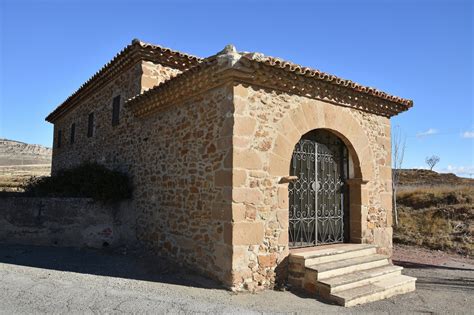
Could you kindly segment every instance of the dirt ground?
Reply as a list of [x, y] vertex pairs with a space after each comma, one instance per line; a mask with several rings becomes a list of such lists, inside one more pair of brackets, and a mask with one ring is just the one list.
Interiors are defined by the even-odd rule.
[[312, 297], [290, 292], [268, 291], [256, 294], [235, 294], [221, 288], [215, 283], [158, 258], [124, 250], [116, 251], [46, 247], [0, 245], [0, 313], [12, 314], [21, 313], [167, 313], [179, 314], [200, 313], [227, 313], [250, 314], [256, 313], [309, 314], [357, 313], [362, 314], [448, 313], [465, 314], [473, 313], [474, 297], [474, 262], [457, 256], [406, 247], [396, 249], [394, 257], [397, 263], [405, 266], [405, 274], [418, 277], [416, 292], [361, 306], [346, 309], [342, 307], [325, 303]]

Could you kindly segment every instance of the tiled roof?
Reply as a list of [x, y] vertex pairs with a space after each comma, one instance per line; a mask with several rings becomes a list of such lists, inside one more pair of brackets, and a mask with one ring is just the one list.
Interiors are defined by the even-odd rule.
[[[220, 57], [229, 58], [230, 64], [226, 67], [233, 68], [237, 71], [241, 68], [239, 64], [245, 67], [252, 65], [253, 71], [245, 71], [245, 79], [241, 77], [237, 79], [260, 84], [286, 89], [291, 93], [302, 93], [311, 97], [322, 98], [338, 103], [344, 104], [390, 117], [406, 110], [413, 106], [413, 101], [388, 94], [374, 88], [361, 85], [318, 70], [305, 67], [277, 58], [266, 56], [260, 53], [237, 52], [233, 46], [229, 45], [221, 52], [202, 60], [197, 66], [193, 67], [177, 76], [158, 85], [142, 94], [136, 96], [127, 101], [128, 105], [139, 115], [151, 112], [168, 101], [177, 103], [179, 95], [186, 94], [186, 90], [194, 91], [206, 83], [211, 86], [217, 84], [218, 75], [205, 74], [210, 71], [218, 71], [215, 65], [226, 64], [217, 61]], [[334, 92], [323, 89], [315, 92], [311, 91], [313, 84], [305, 85], [302, 81], [309, 82], [314, 81], [333, 86], [337, 89], [347, 89], [347, 92], [340, 91], [345, 97], [335, 97]], [[279, 75], [270, 73], [269, 70], [282, 71], [286, 74], [285, 79]], [[253, 72], [257, 65], [264, 66], [258, 74]], [[190, 87], [185, 86], [187, 80], [194, 80]], [[303, 80], [298, 80], [295, 76], [301, 76]], [[357, 97], [358, 93], [362, 97]], [[147, 104], [151, 102], [157, 104]], [[200, 79], [195, 79], [200, 76]]]
[[[312, 68], [304, 67], [294, 63], [277, 58], [264, 55], [260, 53], [236, 52], [235, 47], [229, 46], [221, 52], [216, 55], [204, 59], [159, 46], [146, 43], [134, 39], [131, 44], [126, 47], [120, 52], [109, 62], [105, 65], [47, 117], [46, 120], [52, 122], [62, 113], [72, 107], [85, 97], [90, 91], [94, 91], [119, 73], [126, 67], [140, 60], [150, 61], [181, 70], [186, 73], [190, 68], [194, 72], [198, 72], [208, 67], [217, 56], [230, 53], [239, 58], [244, 58], [249, 61], [265, 65], [275, 69], [279, 69], [295, 75], [326, 82], [338, 86], [360, 93], [397, 104], [398, 108], [395, 112], [401, 112], [413, 106], [413, 101], [389, 94], [372, 87], [365, 86]], [[151, 98], [156, 94], [164, 90], [174, 81], [181, 81], [189, 76], [182, 74], [159, 85], [147, 91], [143, 94], [137, 95], [127, 102], [133, 105]], [[200, 64], [200, 67], [195, 67]]]
[[84, 83], [58, 107], [46, 117], [47, 121], [52, 122], [63, 112], [74, 106], [80, 100], [89, 92], [108, 82], [109, 79], [120, 73], [122, 69], [141, 60], [150, 61], [181, 70], [183, 71], [199, 63], [202, 59], [198, 57], [169, 49], [164, 47], [147, 43], [135, 39], [123, 49], [110, 61], [106, 64]]
[[300, 75], [307, 77], [310, 77], [328, 82], [341, 86], [352, 89], [358, 92], [364, 93], [409, 107], [413, 107], [413, 101], [411, 100], [388, 94], [375, 88], [362, 85], [352, 81], [348, 80], [323, 72], [319, 70], [306, 67], [274, 57], [266, 56], [259, 53], [245, 53], [243, 57], [277, 68], [279, 68]]

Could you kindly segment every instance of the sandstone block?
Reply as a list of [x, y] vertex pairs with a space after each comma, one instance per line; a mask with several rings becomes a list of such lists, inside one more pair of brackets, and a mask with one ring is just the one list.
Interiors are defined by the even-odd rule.
[[249, 137], [242, 137], [234, 136], [232, 139], [233, 146], [236, 148], [247, 148], [249, 147], [251, 142], [251, 138]]
[[237, 222], [232, 224], [228, 223], [226, 225], [226, 229], [230, 229], [231, 233], [226, 235], [225, 241], [227, 244], [238, 245], [258, 245], [263, 242], [264, 232], [264, 226], [262, 222]]
[[237, 136], [251, 136], [254, 134], [256, 126], [256, 120], [250, 117], [235, 116], [234, 121], [234, 135]]
[[234, 110], [235, 114], [240, 115], [244, 114], [246, 110], [248, 105], [248, 101], [245, 99], [241, 97], [235, 97], [234, 100]]
[[289, 205], [289, 201], [288, 188], [286, 185], [280, 185], [278, 188], [278, 193], [277, 191], [278, 199], [278, 208], [283, 209], [288, 209]]
[[307, 131], [311, 130], [312, 127], [307, 124], [303, 110], [299, 107], [297, 107], [290, 112], [289, 115], [295, 127], [300, 133], [301, 135], [306, 133]]
[[380, 196], [381, 203], [382, 207], [386, 212], [390, 212], [391, 214], [392, 208], [392, 194], [391, 192], [387, 192], [385, 193], [381, 193]]
[[383, 180], [391, 180], [392, 178], [392, 170], [391, 166], [379, 166], [380, 174], [380, 179]]
[[282, 230], [280, 233], [278, 240], [278, 245], [287, 246], [288, 246], [289, 242], [289, 239], [288, 230]]
[[233, 197], [233, 202], [238, 203], [246, 203], [258, 205], [262, 203], [264, 199], [264, 197], [261, 191], [257, 188], [234, 188], [233, 190], [232, 199]]
[[245, 170], [239, 169], [234, 169], [232, 173], [232, 183], [233, 187], [237, 187], [244, 186], [246, 182], [247, 177], [247, 173]]
[[277, 155], [270, 153], [269, 155], [269, 159], [268, 170], [270, 175], [275, 176], [288, 176], [288, 175], [290, 171], [290, 156], [287, 160]]
[[374, 239], [374, 243], [382, 248], [392, 248], [392, 235], [393, 231], [391, 227], [386, 227], [382, 228], [378, 228], [374, 229], [374, 235], [373, 233]]
[[276, 213], [277, 219], [280, 224], [283, 228], [288, 229], [289, 223], [289, 210], [287, 209], [283, 210], [277, 210]]
[[244, 86], [240, 84], [235, 86], [234, 87], [233, 92], [235, 97], [236, 96], [243, 98], [247, 98], [249, 93], [248, 88], [244, 87]]
[[254, 151], [250, 150], [245, 150], [235, 149], [234, 151], [234, 155], [233, 164], [235, 168], [241, 168], [251, 170], [260, 170], [264, 167], [263, 166], [260, 156]]
[[243, 221], [245, 220], [246, 206], [243, 204], [237, 204], [233, 203], [232, 205], [228, 207], [229, 209], [228, 208], [229, 211], [224, 212], [225, 216], [225, 220], [229, 222], [238, 222]]
[[275, 141], [274, 147], [272, 151], [274, 153], [279, 156], [283, 158], [287, 158], [292, 155], [294, 148], [295, 145], [290, 143], [289, 142], [286, 138], [286, 137], [280, 134], [279, 133]]
[[319, 126], [320, 122], [318, 121], [316, 105], [314, 103], [310, 102], [305, 102], [302, 106], [303, 114], [304, 112], [304, 117], [306, 121], [309, 128], [310, 129], [315, 129], [319, 128]]

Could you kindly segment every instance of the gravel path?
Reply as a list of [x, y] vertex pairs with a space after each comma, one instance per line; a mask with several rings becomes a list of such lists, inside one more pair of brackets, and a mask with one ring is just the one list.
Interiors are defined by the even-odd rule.
[[460, 262], [453, 257], [441, 266], [415, 263], [414, 258], [405, 253], [403, 264], [406, 268], [404, 273], [418, 277], [417, 292], [411, 293], [382, 301], [347, 309], [320, 301], [308, 296], [297, 295], [291, 292], [268, 291], [257, 294], [235, 294], [219, 288], [215, 283], [188, 272], [184, 272], [175, 266], [159, 260], [134, 253], [127, 254], [92, 250], [64, 248], [0, 245], [0, 312], [5, 314], [26, 313], [166, 313], [178, 314], [199, 313], [236, 313], [240, 314], [279, 313], [318, 313], [322, 314], [343, 313], [377, 314], [430, 313], [449, 313], [466, 314], [473, 313], [474, 298], [474, 262], [467, 260]]

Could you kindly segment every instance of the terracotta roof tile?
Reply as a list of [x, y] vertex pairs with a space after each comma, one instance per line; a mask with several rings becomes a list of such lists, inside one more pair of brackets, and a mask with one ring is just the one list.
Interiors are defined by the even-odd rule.
[[164, 47], [147, 43], [134, 39], [131, 43], [114, 56], [114, 58], [108, 62], [74, 92], [61, 104], [52, 112], [45, 119], [51, 122], [60, 114], [74, 105], [81, 97], [85, 92], [93, 89], [101, 79], [106, 80], [111, 76], [115, 75], [117, 70], [140, 60], [159, 62], [165, 65], [181, 70], [185, 70], [201, 62], [201, 58]]
[[[219, 55], [229, 53], [230, 48], [233, 54], [249, 60], [306, 77], [320, 80], [388, 101], [402, 105], [407, 109], [413, 106], [413, 101], [389, 94], [372, 87], [365, 86], [318, 70], [303, 66], [278, 58], [264, 55], [260, 53], [236, 52], [235, 47], [227, 47], [222, 52], [204, 59], [160, 46], [142, 42], [138, 40], [133, 40], [131, 44], [126, 47], [121, 51], [109, 62], [105, 65], [68, 98], [45, 119], [52, 122], [64, 111], [73, 106], [82, 99], [83, 95], [96, 86], [98, 82], [107, 81], [102, 79], [113, 76], [125, 65], [141, 60], [145, 60], [157, 62], [186, 72], [190, 69], [194, 72], [198, 72], [205, 68]], [[179, 77], [183, 77], [182, 75], [178, 75], [141, 94], [135, 96], [127, 102], [135, 104], [142, 101], [163, 90]], [[200, 64], [201, 66], [195, 67]]]
[[306, 67], [278, 58], [264, 55], [259, 53], [245, 53], [244, 56], [249, 59], [254, 60], [267, 65], [285, 70], [296, 74], [321, 80], [352, 89], [358, 92], [369, 94], [373, 96], [397, 103], [410, 107], [413, 107], [413, 101], [411, 100], [388, 94], [375, 88], [362, 85], [355, 82], [326, 73], [319, 70]]
[[[228, 45], [225, 49], [217, 54], [204, 59], [196, 66], [148, 90], [144, 94], [137, 95], [127, 101], [128, 105], [140, 112], [139, 108], [152, 108], [153, 106], [143, 104], [152, 100], [163, 102], [163, 97], [166, 93], [166, 91], [176, 85], [180, 85], [180, 91], [185, 87], [184, 82], [197, 73], [202, 73], [215, 64], [215, 62], [219, 56], [226, 56], [233, 60], [230, 66], [232, 68], [239, 58], [244, 58], [246, 62], [261, 64], [277, 70], [287, 71], [293, 74], [312, 79], [322, 81], [349, 89], [357, 93], [362, 93], [372, 97], [397, 104], [393, 107], [379, 104], [372, 110], [377, 113], [383, 112], [388, 116], [392, 116], [409, 108], [413, 105], [412, 101], [383, 92], [374, 88], [361, 85], [350, 80], [343, 79], [339, 77], [318, 70], [303, 66], [278, 58], [266, 56], [260, 53], [256, 53], [242, 52], [238, 53], [232, 45]], [[358, 103], [357, 108], [364, 108]], [[250, 81], [255, 79], [249, 78]], [[374, 104], [378, 103], [375, 100]], [[356, 103], [357, 97], [354, 101]]]

